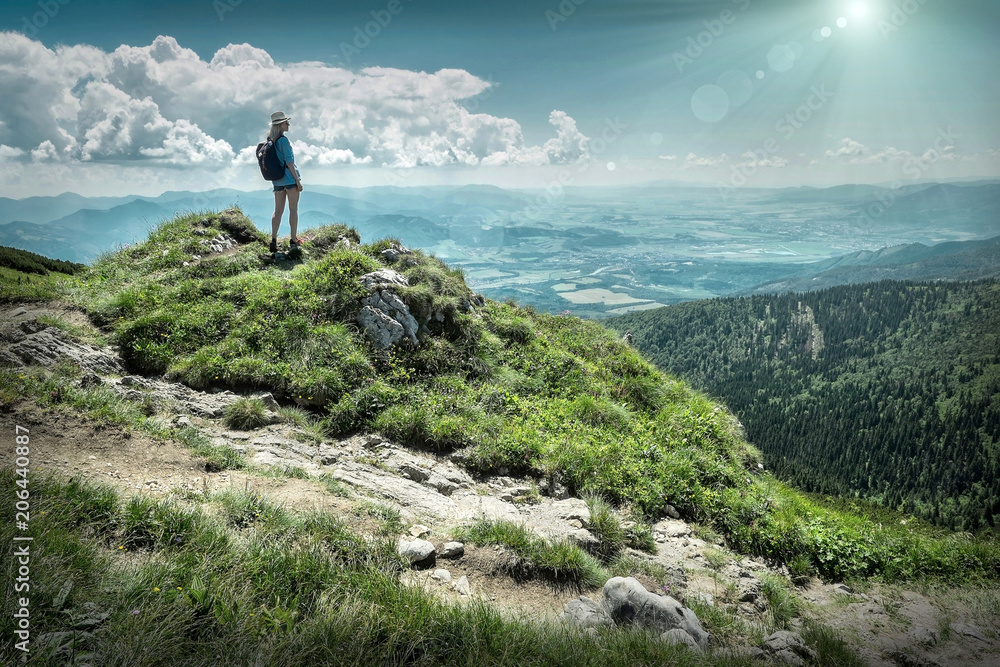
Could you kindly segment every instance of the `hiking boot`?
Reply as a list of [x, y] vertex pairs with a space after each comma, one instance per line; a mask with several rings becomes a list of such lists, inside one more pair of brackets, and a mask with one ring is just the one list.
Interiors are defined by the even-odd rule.
[[276, 239], [272, 238], [270, 242], [269, 249], [269, 251], [273, 253], [278, 251], [277, 250], [277, 244]]
[[291, 239], [290, 242], [290, 247], [296, 247], [300, 245], [301, 244], [300, 240], [296, 238], [297, 239]]

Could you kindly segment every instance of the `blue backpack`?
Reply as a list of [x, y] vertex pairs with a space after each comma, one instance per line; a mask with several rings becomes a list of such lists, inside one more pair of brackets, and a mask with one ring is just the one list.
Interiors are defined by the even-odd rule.
[[285, 166], [281, 161], [277, 150], [276, 141], [269, 140], [258, 144], [256, 154], [261, 173], [264, 179], [270, 181], [274, 181], [282, 179], [285, 175]]

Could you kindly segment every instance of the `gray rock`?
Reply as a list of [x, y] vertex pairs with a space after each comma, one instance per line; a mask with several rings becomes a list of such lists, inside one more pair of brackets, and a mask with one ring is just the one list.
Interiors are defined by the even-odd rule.
[[988, 643], [989, 641], [978, 628], [967, 624], [957, 623], [953, 623], [948, 626], [952, 631], [959, 635], [971, 638]]
[[909, 635], [919, 644], [929, 647], [935, 646], [940, 638], [936, 630], [925, 627], [914, 627], [909, 631]]
[[87, 389], [101, 386], [105, 383], [100, 376], [92, 372], [87, 372], [79, 379], [79, 384], [80, 388]]
[[466, 596], [471, 595], [471, 586], [467, 577], [468, 576], [463, 575], [454, 585], [455, 590], [461, 595]]
[[689, 609], [673, 598], [668, 596], [661, 597], [647, 591], [636, 578], [613, 577], [605, 585], [602, 592], [602, 602], [616, 625], [631, 625], [655, 631], [660, 634], [672, 629], [678, 628], [691, 635], [700, 646], [707, 647], [708, 633], [704, 631], [696, 615]]
[[735, 584], [737, 600], [740, 602], [755, 602], [760, 598], [762, 589], [762, 583], [757, 579], [750, 577], [740, 577]]
[[402, 478], [370, 465], [361, 463], [344, 461], [339, 463], [332, 472], [332, 476], [339, 481], [350, 484], [366, 492], [392, 501], [401, 507], [436, 520], [452, 520], [456, 514], [456, 503], [446, 496], [415, 482]]
[[5, 349], [0, 349], [0, 362], [6, 361], [17, 367], [33, 365], [51, 367], [63, 359], [68, 359], [80, 366], [82, 370], [103, 376], [124, 374], [125, 370], [118, 356], [106, 350], [82, 343], [77, 343], [63, 338], [63, 334], [59, 329], [38, 323], [32, 319], [21, 323], [22, 333], [13, 336], [9, 329], [4, 338], [14, 341]]
[[775, 660], [781, 663], [791, 665], [794, 667], [800, 667], [805, 664], [804, 660], [797, 654], [793, 650], [786, 649], [774, 653], [773, 656]]
[[680, 519], [680, 514], [674, 506], [668, 504], [664, 506], [664, 513], [669, 517], [673, 519]]
[[411, 565], [420, 563], [430, 560], [435, 554], [436, 550], [433, 544], [425, 540], [417, 538], [412, 540], [401, 539], [397, 546], [397, 551], [399, 555], [408, 560]]
[[847, 595], [852, 595], [854, 591], [848, 586], [844, 584], [840, 583], [833, 586], [834, 592]]
[[367, 337], [378, 349], [386, 349], [398, 343], [403, 338], [405, 331], [400, 323], [382, 311], [370, 306], [364, 306], [357, 316], [357, 321]]
[[384, 287], [403, 286], [401, 287], [409, 286], [409, 283], [405, 276], [394, 270], [386, 268], [360, 276], [360, 281], [365, 288], [370, 292]]
[[28, 312], [27, 308], [23, 307], [18, 307], [8, 315], [13, 318], [23, 315]]
[[442, 569], [436, 569], [431, 577], [442, 582], [447, 583], [451, 581], [452, 577], [450, 572], [446, 569], [440, 568]]
[[192, 427], [193, 425], [190, 419], [186, 416], [180, 415], [174, 420], [174, 424], [179, 428], [185, 428]]
[[461, 558], [464, 554], [464, 545], [462, 542], [452, 541], [447, 543], [443, 546], [440, 554], [441, 558], [450, 559]]
[[685, 645], [694, 650], [701, 651], [702, 649], [693, 637], [683, 630], [676, 628], [663, 633], [659, 638], [668, 643]]
[[383, 314], [399, 324], [404, 329], [400, 341], [404, 336], [416, 345], [418, 341], [416, 336], [419, 326], [415, 319], [410, 312], [409, 308], [398, 295], [387, 289], [373, 291], [369, 296], [360, 299], [363, 307], [370, 308]]
[[600, 603], [586, 596], [582, 596], [567, 603], [559, 618], [568, 621], [582, 628], [608, 627], [613, 625], [613, 621], [604, 606]]
[[764, 639], [763, 646], [777, 658], [783, 660], [788, 657], [782, 655], [789, 652], [801, 661], [797, 663], [791, 662], [788, 664], [802, 664], [801, 659], [818, 660], [817, 654], [812, 649], [808, 648], [800, 635], [794, 632], [786, 631], [778, 631]]
[[431, 530], [426, 526], [420, 524], [416, 524], [411, 526], [408, 532], [412, 536], [417, 538], [421, 538], [425, 537], [430, 534]]

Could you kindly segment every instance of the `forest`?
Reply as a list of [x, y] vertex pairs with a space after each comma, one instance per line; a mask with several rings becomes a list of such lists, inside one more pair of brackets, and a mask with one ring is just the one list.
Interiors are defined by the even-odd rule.
[[814, 292], [727, 298], [687, 303], [607, 320], [605, 324], [620, 332], [631, 331], [635, 346], [658, 365], [725, 402], [744, 425], [749, 440], [763, 451], [767, 465], [779, 476], [810, 492], [869, 500], [959, 531], [997, 530], [1000, 507], [1000, 281], [918, 283], [890, 281], [840, 286]]

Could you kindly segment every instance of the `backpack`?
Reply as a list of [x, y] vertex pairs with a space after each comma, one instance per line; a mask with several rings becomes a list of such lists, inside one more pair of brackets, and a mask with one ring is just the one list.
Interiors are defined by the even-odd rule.
[[264, 179], [270, 181], [274, 181], [282, 179], [285, 175], [285, 166], [281, 161], [276, 147], [276, 143], [269, 140], [258, 144], [256, 154], [261, 173]]

